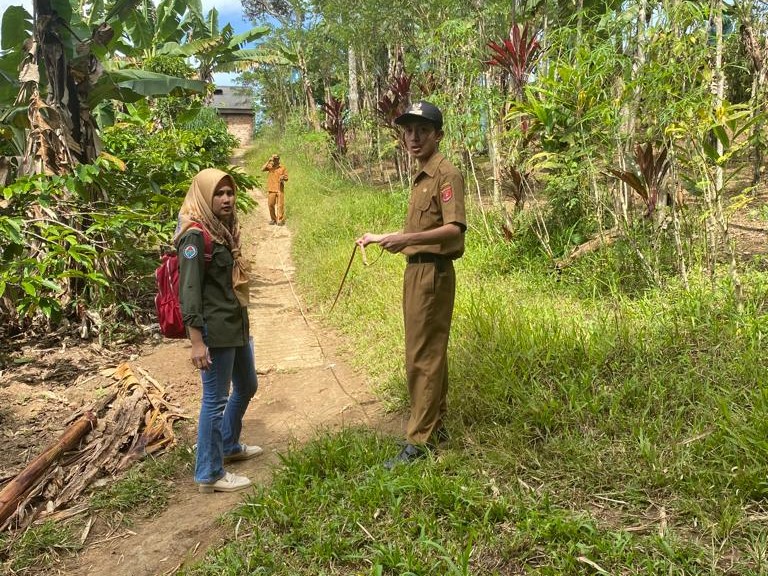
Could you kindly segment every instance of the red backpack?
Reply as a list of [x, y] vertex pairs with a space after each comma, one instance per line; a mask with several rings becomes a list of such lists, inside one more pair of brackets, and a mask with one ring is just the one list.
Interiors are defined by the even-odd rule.
[[[161, 334], [168, 338], [187, 338], [187, 333], [183, 322], [179, 298], [179, 265], [177, 252], [174, 250], [163, 255], [160, 266], [156, 269], [155, 273], [157, 292], [155, 298], [155, 305]], [[201, 225], [193, 223], [192, 227], [200, 229], [203, 235], [204, 243], [204, 256], [206, 268], [211, 259], [213, 247], [211, 237], [207, 230]]]

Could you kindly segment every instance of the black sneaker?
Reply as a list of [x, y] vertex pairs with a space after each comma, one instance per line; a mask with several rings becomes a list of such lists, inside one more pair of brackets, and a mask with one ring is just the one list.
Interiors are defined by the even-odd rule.
[[391, 470], [399, 464], [410, 464], [426, 456], [427, 452], [425, 448], [408, 443], [401, 450], [397, 456], [384, 462], [384, 466], [387, 470]]

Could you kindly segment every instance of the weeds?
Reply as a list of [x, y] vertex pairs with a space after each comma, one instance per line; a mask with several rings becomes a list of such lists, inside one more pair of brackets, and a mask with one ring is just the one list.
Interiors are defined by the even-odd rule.
[[141, 517], [151, 517], [164, 509], [173, 490], [173, 480], [182, 470], [189, 470], [192, 460], [192, 451], [186, 447], [180, 447], [159, 458], [149, 458], [131, 468], [126, 475], [102, 490], [95, 493], [91, 501], [91, 508], [95, 511], [110, 514], [132, 513]]
[[5, 567], [9, 574], [24, 574], [33, 569], [36, 573], [39, 569], [49, 567], [55, 563], [62, 554], [70, 554], [81, 547], [73, 533], [67, 525], [58, 524], [52, 521], [48, 521], [42, 524], [31, 527], [23, 532], [15, 539], [8, 537], [0, 540], [0, 567]]

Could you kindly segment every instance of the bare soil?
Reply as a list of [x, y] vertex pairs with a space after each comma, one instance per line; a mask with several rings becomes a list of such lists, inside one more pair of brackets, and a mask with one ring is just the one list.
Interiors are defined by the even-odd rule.
[[[293, 283], [294, 268], [290, 256], [291, 239], [290, 224], [282, 227], [269, 225], [265, 196], [258, 190], [252, 192], [260, 206], [243, 219], [243, 246], [252, 264], [252, 296], [249, 311], [260, 387], [245, 416], [242, 441], [264, 447], [264, 457], [231, 465], [230, 470], [250, 477], [255, 484], [268, 482], [279, 453], [316, 435], [355, 424], [395, 432], [403, 426], [400, 416], [386, 415], [363, 376], [351, 369], [344, 359], [339, 338], [307, 314]], [[94, 401], [103, 382], [96, 376], [99, 369], [129, 361], [132, 367], [140, 367], [165, 386], [172, 402], [183, 407], [192, 418], [181, 432], [188, 444], [193, 444], [201, 391], [198, 374], [189, 361], [189, 342], [160, 340], [154, 345], [135, 346], [114, 353], [95, 345], [30, 345], [0, 375], [0, 482], [12, 477], [63, 431], [63, 422], [77, 409]], [[218, 519], [242, 501], [245, 493], [200, 495], [191, 476], [179, 480], [169, 506], [159, 516], [126, 524], [97, 517], [80, 554], [73, 558], [64, 558], [47, 574], [131, 576], [170, 574], [185, 562], [199, 560], [209, 548], [231, 535]]]

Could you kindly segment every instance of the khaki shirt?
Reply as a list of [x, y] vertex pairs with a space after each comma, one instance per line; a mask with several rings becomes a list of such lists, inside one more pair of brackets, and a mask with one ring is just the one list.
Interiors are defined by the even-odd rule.
[[288, 176], [286, 168], [284, 166], [280, 165], [276, 168], [272, 166], [271, 162], [268, 162], [261, 170], [269, 172], [267, 179], [267, 192], [282, 192], [284, 186], [283, 182], [288, 180]]
[[442, 244], [420, 245], [409, 246], [401, 251], [407, 256], [419, 253], [430, 253], [439, 254], [455, 260], [464, 254], [464, 232], [466, 228], [466, 222], [464, 198], [464, 180], [462, 174], [437, 150], [415, 177], [411, 193], [404, 231], [407, 233], [429, 231], [450, 223], [458, 224], [462, 230], [462, 235]]
[[179, 297], [184, 325], [200, 328], [203, 332], [206, 345], [210, 347], [239, 347], [249, 343], [249, 322], [246, 307], [242, 306], [235, 295], [232, 285], [232, 273], [234, 260], [228, 247], [213, 241], [211, 261], [206, 266], [204, 254], [204, 240], [201, 230], [191, 229], [180, 239], [178, 247], [179, 271]]

